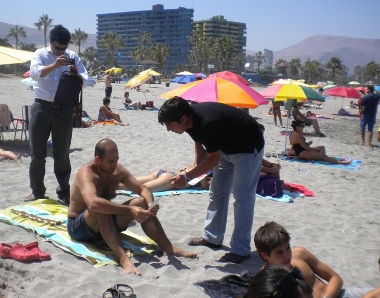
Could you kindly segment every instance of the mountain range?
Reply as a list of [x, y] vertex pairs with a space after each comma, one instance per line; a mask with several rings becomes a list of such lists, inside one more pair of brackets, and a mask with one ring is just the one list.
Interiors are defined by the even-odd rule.
[[[363, 66], [372, 61], [380, 64], [380, 39], [368, 39], [326, 35], [314, 35], [296, 44], [273, 53], [273, 62], [282, 59], [289, 61], [295, 58], [299, 58], [303, 64], [308, 59], [317, 61], [324, 65], [331, 57], [338, 57], [347, 68], [352, 75], [354, 67], [358, 65]], [[44, 38], [43, 31], [38, 31], [38, 29], [20, 25], [23, 27], [27, 35], [27, 38], [20, 38], [19, 41], [27, 43], [33, 43], [40, 47], [44, 45]], [[11, 24], [0, 22], [0, 38], [6, 38], [10, 28], [16, 26]], [[96, 47], [96, 34], [89, 34], [87, 41], [81, 47], [81, 51], [90, 46]], [[247, 54], [253, 55], [256, 53], [247, 49]], [[14, 38], [8, 38], [11, 44], [15, 43]], [[72, 45], [69, 47], [76, 51], [78, 50], [76, 46]]]

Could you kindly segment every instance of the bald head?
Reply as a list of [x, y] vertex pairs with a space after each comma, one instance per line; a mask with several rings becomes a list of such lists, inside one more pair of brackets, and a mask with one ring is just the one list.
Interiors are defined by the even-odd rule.
[[116, 143], [111, 140], [111, 139], [106, 138], [101, 140], [96, 144], [95, 149], [95, 154], [94, 152], [95, 157], [97, 156], [101, 159], [103, 159], [105, 156], [107, 151], [109, 152], [116, 151], [117, 153], [118, 149]]

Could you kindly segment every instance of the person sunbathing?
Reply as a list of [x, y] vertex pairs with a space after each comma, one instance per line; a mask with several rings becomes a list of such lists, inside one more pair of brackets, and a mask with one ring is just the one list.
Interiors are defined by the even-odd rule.
[[297, 102], [295, 106], [293, 107], [292, 111], [292, 115], [295, 121], [296, 120], [300, 120], [304, 122], [306, 126], [310, 126], [312, 125], [316, 133], [319, 137], [326, 137], [326, 135], [321, 132], [319, 126], [318, 121], [315, 119], [311, 119], [307, 117], [300, 112], [300, 108], [302, 107], [303, 103], [301, 102]]
[[[171, 184], [172, 182], [171, 178], [175, 177], [177, 175], [183, 174], [184, 172], [188, 172], [196, 166], [192, 165], [177, 172], [168, 170], [161, 169], [152, 172], [147, 175], [139, 177], [136, 177], [137, 181], [138, 181], [148, 188], [153, 192], [165, 191], [175, 189], [173, 185]], [[187, 183], [186, 188], [190, 188], [199, 187], [203, 189], [209, 189], [208, 176], [204, 176], [200, 181], [193, 185]]]
[[311, 111], [307, 111], [305, 115], [305, 116], [309, 118], [312, 117], [316, 118], [325, 119], [334, 120], [335, 118], [336, 117], [331, 117], [325, 116], [321, 114], [312, 113]]
[[303, 134], [303, 130], [305, 126], [304, 122], [300, 120], [293, 120], [292, 125], [293, 131], [289, 137], [290, 145], [291, 143], [292, 148], [290, 152], [299, 157], [314, 160], [321, 160], [326, 161], [333, 164], [341, 164], [346, 165], [351, 164], [351, 160], [339, 160], [335, 158], [330, 157], [326, 155], [326, 151], [324, 146], [311, 147], [312, 142], [306, 142]]
[[124, 126], [128, 126], [128, 124], [127, 123], [123, 123], [121, 119], [119, 114], [112, 112], [111, 108], [109, 107], [110, 103], [110, 99], [107, 97], [106, 96], [103, 100], [103, 104], [99, 109], [99, 111], [98, 120], [101, 121], [107, 122], [108, 121], [114, 122], [115, 124]]
[[0, 161], [2, 161], [6, 159], [12, 160], [16, 162], [17, 163], [22, 162], [21, 160], [21, 156], [18, 156], [11, 151], [7, 151], [0, 148]]
[[137, 101], [133, 102], [129, 97], [129, 92], [125, 92], [124, 97], [124, 101], [123, 103], [126, 109], [133, 109], [142, 110], [142, 105], [140, 101]]

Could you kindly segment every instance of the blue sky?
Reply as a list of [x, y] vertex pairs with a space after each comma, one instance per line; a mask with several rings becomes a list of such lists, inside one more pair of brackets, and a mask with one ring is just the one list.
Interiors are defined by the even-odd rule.
[[275, 51], [288, 47], [302, 41], [308, 37], [319, 34], [329, 35], [380, 39], [380, 0], [374, 0], [259, 0], [190, 0], [186, 1], [178, 0], [137, 0], [133, 1], [119, 0], [115, 1], [99, 0], [69, 0], [57, 2], [49, 0], [28, 1], [22, 0], [10, 0], [7, 4], [3, 4], [0, 13], [0, 21], [16, 25], [17, 24], [34, 28], [34, 24], [42, 14], [48, 14], [55, 24], [62, 24], [71, 31], [79, 28], [87, 33], [96, 34], [96, 14], [130, 11], [150, 10], [154, 4], [163, 4], [165, 9], [174, 9], [180, 6], [194, 9], [194, 21], [208, 19], [216, 15], [223, 15], [227, 20], [246, 23], [247, 27], [247, 50], [259, 51], [265, 48]]

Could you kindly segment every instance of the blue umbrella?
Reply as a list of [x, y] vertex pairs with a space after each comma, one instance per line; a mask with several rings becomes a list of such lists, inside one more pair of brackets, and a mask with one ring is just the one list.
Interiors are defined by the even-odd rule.
[[182, 75], [184, 76], [179, 76], [171, 80], [171, 82], [175, 82], [181, 84], [186, 84], [192, 82], [196, 80], [196, 76], [194, 75]]
[[375, 90], [379, 92], [380, 92], [380, 85], [378, 85], [374, 87]]

